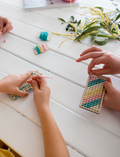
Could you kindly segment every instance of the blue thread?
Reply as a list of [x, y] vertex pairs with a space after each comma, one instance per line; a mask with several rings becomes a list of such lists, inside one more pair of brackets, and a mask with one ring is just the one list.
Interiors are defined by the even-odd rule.
[[96, 100], [83, 104], [81, 105], [88, 108], [89, 108], [94, 106], [100, 104], [101, 98]]
[[37, 45], [34, 49], [36, 50], [39, 55], [41, 53]]
[[27, 87], [28, 86], [32, 85], [31, 84], [27, 84], [29, 85], [24, 86], [18, 90], [21, 90]]
[[38, 37], [42, 40], [47, 41], [47, 40], [49, 33], [47, 32], [41, 32], [40, 36]]
[[100, 79], [99, 77], [99, 79], [91, 81], [92, 82], [89, 82], [87, 87], [94, 86], [92, 85], [99, 84], [106, 81], [107, 80]]

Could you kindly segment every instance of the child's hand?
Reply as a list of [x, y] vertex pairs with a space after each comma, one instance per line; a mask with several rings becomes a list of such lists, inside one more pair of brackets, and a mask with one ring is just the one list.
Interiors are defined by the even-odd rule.
[[113, 87], [111, 81], [109, 77], [108, 79], [105, 83], [104, 85], [106, 90], [106, 92], [103, 103], [103, 106], [107, 107], [116, 111], [120, 112], [120, 91], [119, 91]]
[[28, 95], [28, 92], [26, 92], [19, 90], [18, 86], [25, 80], [30, 76], [33, 71], [29, 71], [31, 72], [27, 72], [26, 74], [22, 74], [14, 75], [16, 74], [11, 74], [1, 80], [0, 81], [0, 92], [8, 93], [10, 94], [14, 94], [20, 96], [22, 96], [23, 97]]
[[12, 23], [11, 20], [8, 19], [2, 16], [0, 16], [0, 37], [1, 39], [1, 35], [4, 34], [5, 34], [13, 29]]
[[[89, 75], [90, 73], [95, 75], [110, 74], [115, 74], [120, 73], [120, 57], [111, 53], [107, 51], [105, 51], [97, 47], [94, 46], [86, 50], [81, 54], [79, 59], [75, 60], [78, 62], [83, 61], [81, 60], [86, 60], [90, 58], [93, 58], [88, 67], [88, 71]], [[97, 64], [104, 64], [103, 68], [102, 69], [92, 70], [92, 67], [93, 69], [95, 65], [99, 65]]]
[[34, 92], [34, 99], [36, 106], [39, 112], [40, 107], [41, 108], [43, 108], [47, 106], [48, 108], [49, 106], [50, 92], [50, 88], [49, 88], [45, 79], [46, 78], [41, 78], [41, 77], [37, 75], [38, 76], [33, 76], [32, 80], [33, 78], [32, 82], [31, 80]]

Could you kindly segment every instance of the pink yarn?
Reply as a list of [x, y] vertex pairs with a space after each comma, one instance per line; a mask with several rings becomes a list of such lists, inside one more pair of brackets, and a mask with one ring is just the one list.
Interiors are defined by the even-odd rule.
[[41, 44], [45, 52], [46, 50], [47, 52], [47, 50], [44, 44]]
[[[70, 0], [64, 0], [62, 1], [69, 2], [70, 2]], [[77, 1], [75, 0], [71, 0], [71, 2]]]
[[86, 103], [90, 102], [94, 100], [100, 99], [102, 95], [102, 93], [100, 93], [96, 95], [93, 95], [89, 97], [83, 99], [83, 104]]

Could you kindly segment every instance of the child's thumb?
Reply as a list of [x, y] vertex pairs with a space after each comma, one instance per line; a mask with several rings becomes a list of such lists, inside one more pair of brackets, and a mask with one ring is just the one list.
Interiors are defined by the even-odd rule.
[[30, 95], [29, 94], [29, 93], [18, 89], [16, 92], [16, 95], [23, 97]]
[[32, 84], [34, 92], [36, 90], [38, 90], [38, 85], [36, 81], [34, 80], [32, 80]]
[[113, 87], [111, 82], [106, 81], [104, 84], [105, 89], [107, 92], [107, 94], [110, 94], [114, 92], [114, 87]]

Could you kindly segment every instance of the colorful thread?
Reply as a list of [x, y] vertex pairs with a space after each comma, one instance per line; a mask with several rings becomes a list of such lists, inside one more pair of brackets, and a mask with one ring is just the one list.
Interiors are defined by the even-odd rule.
[[47, 33], [49, 32], [45, 32], [41, 31], [43, 32], [39, 32], [37, 36], [38, 38], [45, 41], [50, 40], [51, 34]]
[[47, 32], [41, 32], [40, 36], [38, 37], [42, 40], [47, 41], [47, 40], [49, 33]]
[[36, 50], [39, 55], [41, 53], [39, 47], [37, 45], [34, 49]]
[[34, 51], [36, 55], [40, 54], [48, 50], [49, 50], [49, 49], [46, 43], [42, 43], [42, 44], [37, 45], [39, 46], [34, 47]]
[[[32, 77], [33, 76], [37, 74], [42, 75], [37, 71], [36, 71], [32, 73], [26, 80], [22, 82], [18, 88], [19, 88], [19, 90], [27, 92], [31, 91], [33, 88], [30, 83], [27, 83], [27, 80], [31, 79]], [[9, 94], [11, 99], [14, 100], [15, 100], [21, 96]]]
[[47, 52], [47, 50], [44, 44], [41, 44], [45, 52], [46, 50]]
[[105, 82], [107, 78], [102, 76], [100, 76], [90, 75], [85, 89], [81, 104], [80, 103], [80, 107], [84, 108], [85, 109], [89, 110], [96, 113], [100, 113], [100, 111], [102, 103], [105, 90], [104, 87], [104, 82]]

